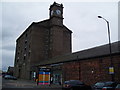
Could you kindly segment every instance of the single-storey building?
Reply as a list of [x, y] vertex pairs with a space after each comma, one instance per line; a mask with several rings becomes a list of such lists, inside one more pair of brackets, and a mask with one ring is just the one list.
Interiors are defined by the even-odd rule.
[[[102, 81], [110, 81], [114, 80], [115, 81], [120, 82], [120, 54], [119, 45], [120, 41], [112, 43], [112, 60], [110, 59], [109, 44], [104, 45], [88, 49], [77, 52], [71, 54], [67, 54], [65, 55], [52, 58], [51, 60], [45, 61], [39, 64], [37, 64], [34, 66], [32, 67], [37, 67], [37, 70], [42, 67], [50, 68], [51, 70], [51, 75], [53, 78], [53, 83], [57, 83], [61, 82], [62, 83], [67, 80], [80, 80], [88, 84], [94, 84], [95, 82]], [[113, 73], [110, 73], [110, 67], [114, 67], [114, 69]]]

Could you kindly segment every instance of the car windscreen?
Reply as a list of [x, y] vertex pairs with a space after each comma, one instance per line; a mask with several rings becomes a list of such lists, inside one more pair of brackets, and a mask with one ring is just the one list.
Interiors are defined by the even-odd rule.
[[5, 77], [12, 77], [9, 75], [5, 75]]
[[120, 89], [120, 84], [119, 84], [115, 87], [118, 88]]
[[102, 82], [99, 82], [95, 84], [95, 86], [102, 87], [106, 84]]

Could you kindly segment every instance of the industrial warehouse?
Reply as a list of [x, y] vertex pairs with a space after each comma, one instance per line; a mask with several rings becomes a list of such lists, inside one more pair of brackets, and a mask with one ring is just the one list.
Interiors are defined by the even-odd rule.
[[[111, 49], [112, 53], [110, 54], [109, 48], [109, 44], [104, 45], [84, 50], [73, 53], [72, 52], [72, 46], [71, 42], [72, 34], [72, 30], [69, 30], [63, 23], [63, 4], [59, 4], [55, 2], [50, 6], [49, 11], [49, 19], [41, 21], [42, 22], [33, 22], [20, 36], [16, 41], [16, 50], [14, 67], [14, 75], [18, 78], [25, 79], [29, 79], [33, 80], [37, 79], [39, 80], [39, 84], [50, 84], [51, 77], [53, 79], [53, 83], [56, 84], [62, 83], [67, 80], [80, 80], [88, 84], [92, 84], [99, 81], [108, 81], [112, 80], [116, 81], [120, 81], [120, 72], [119, 68], [120, 64], [120, 41], [115, 42], [111, 44]], [[115, 67], [113, 68], [111, 70], [111, 67]], [[43, 74], [44, 76], [44, 81], [43, 78]]]

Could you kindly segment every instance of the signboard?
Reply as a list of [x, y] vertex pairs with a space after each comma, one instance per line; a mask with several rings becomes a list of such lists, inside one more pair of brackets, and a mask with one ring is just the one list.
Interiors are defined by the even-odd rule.
[[46, 85], [50, 84], [50, 69], [48, 68], [40, 68], [39, 73], [39, 79], [38, 77], [39, 83], [37, 84], [42, 85]]
[[114, 74], [114, 67], [109, 67], [109, 74]]

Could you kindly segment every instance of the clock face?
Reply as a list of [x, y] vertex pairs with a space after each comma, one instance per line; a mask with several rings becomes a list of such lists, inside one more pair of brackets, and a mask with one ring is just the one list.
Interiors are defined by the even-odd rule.
[[61, 14], [61, 11], [60, 10], [56, 10], [56, 14], [59, 15]]
[[51, 17], [53, 15], [54, 11], [52, 9], [51, 13]]

